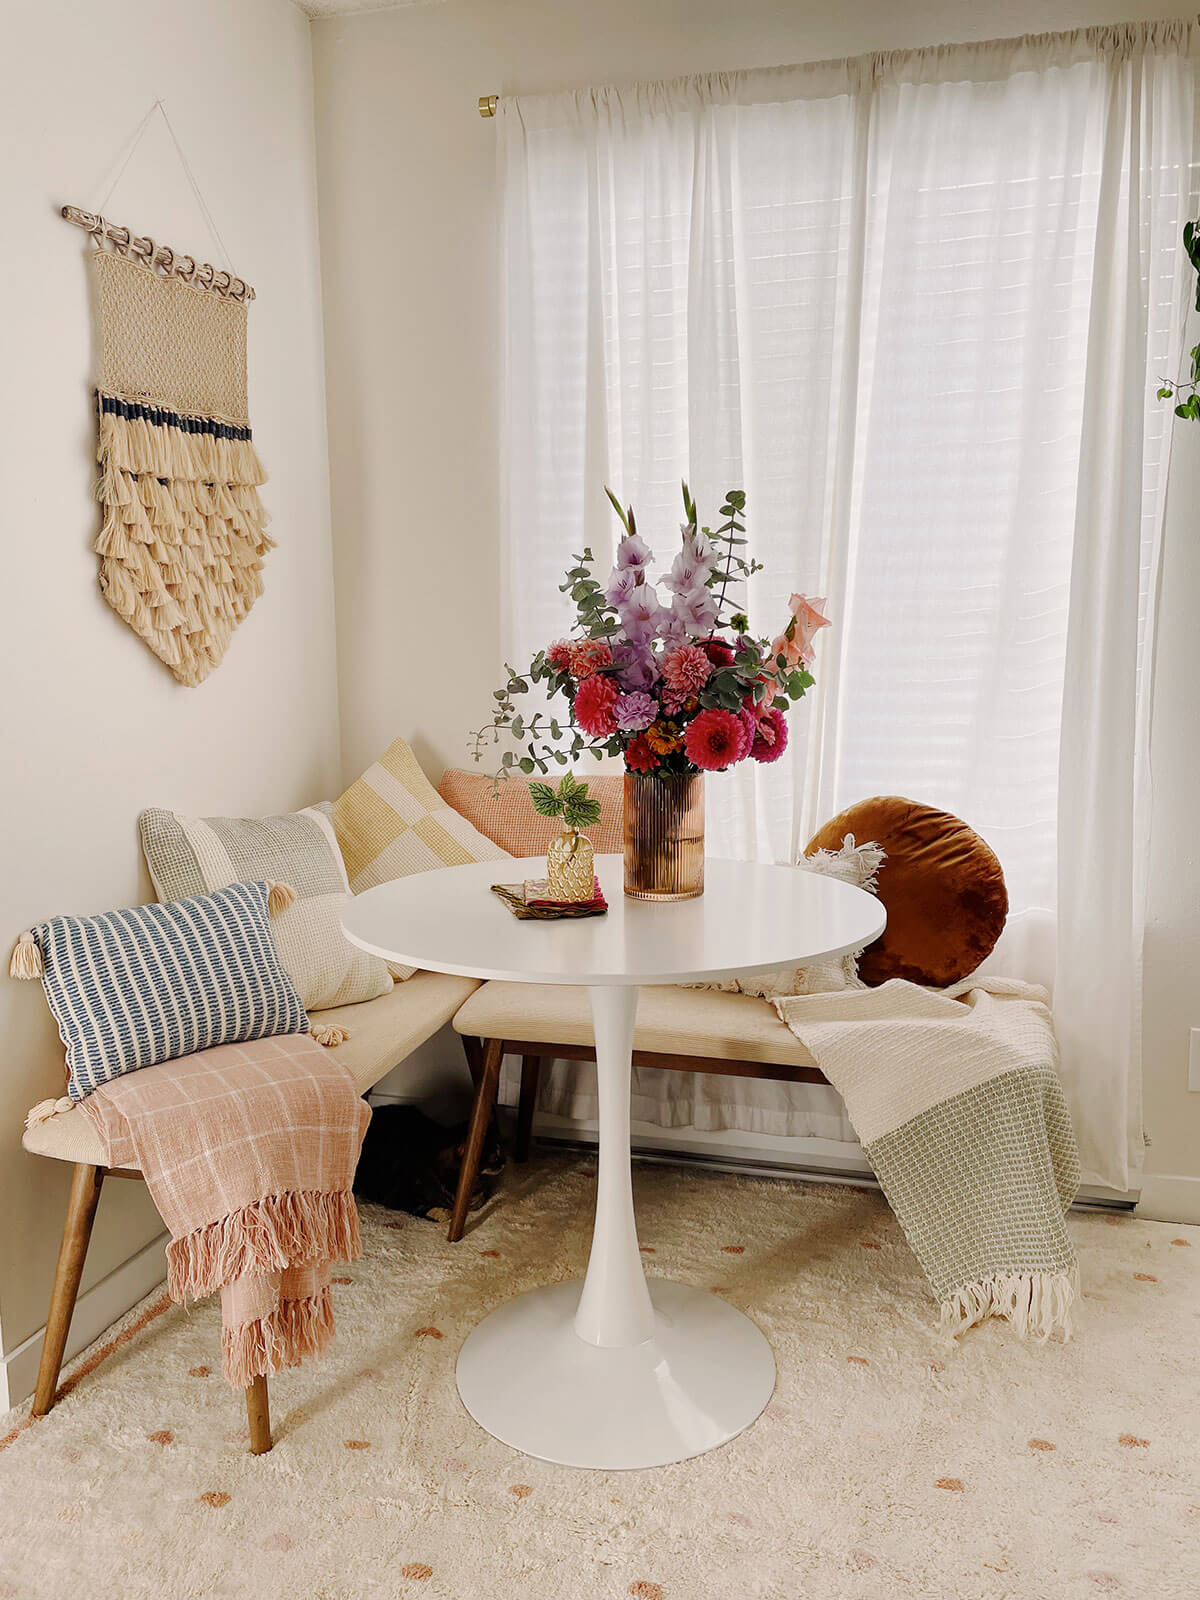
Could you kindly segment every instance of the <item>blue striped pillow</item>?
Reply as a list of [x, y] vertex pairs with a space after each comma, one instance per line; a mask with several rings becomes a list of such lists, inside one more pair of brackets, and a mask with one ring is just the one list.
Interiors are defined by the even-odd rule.
[[308, 1030], [309, 1021], [294, 985], [280, 962], [269, 924], [268, 883], [237, 883], [209, 894], [86, 917], [58, 916], [29, 930], [42, 955], [44, 991], [66, 1049], [70, 1098], [78, 1102], [103, 1083], [128, 1072], [215, 1046]]

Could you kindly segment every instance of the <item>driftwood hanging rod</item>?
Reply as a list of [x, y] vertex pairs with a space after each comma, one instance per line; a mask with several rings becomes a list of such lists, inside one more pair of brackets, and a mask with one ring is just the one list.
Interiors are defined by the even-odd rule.
[[101, 216], [70, 205], [61, 206], [61, 217], [91, 234], [101, 247], [106, 241], [119, 252], [136, 258], [186, 282], [214, 291], [232, 300], [246, 302], [256, 299], [254, 288], [239, 278], [208, 263], [197, 263], [193, 257], [175, 251], [164, 245], [157, 245], [153, 239], [136, 235], [128, 228], [111, 224]]

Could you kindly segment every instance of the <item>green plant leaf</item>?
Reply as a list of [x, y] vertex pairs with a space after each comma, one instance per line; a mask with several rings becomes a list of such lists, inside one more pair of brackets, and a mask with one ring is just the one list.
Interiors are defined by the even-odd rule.
[[528, 787], [534, 810], [540, 815], [548, 817], [557, 817], [563, 809], [559, 796], [550, 785], [539, 782], [531, 782]]

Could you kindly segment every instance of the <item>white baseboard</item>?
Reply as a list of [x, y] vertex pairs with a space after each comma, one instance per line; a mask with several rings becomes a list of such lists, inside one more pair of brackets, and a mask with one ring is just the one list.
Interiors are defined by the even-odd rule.
[[1200, 1176], [1144, 1174], [1141, 1180], [1141, 1192], [1135, 1215], [1146, 1219], [1195, 1224], [1200, 1224]]
[[[164, 1232], [78, 1297], [66, 1345], [64, 1364], [87, 1347], [166, 1278], [165, 1251], [167, 1236]], [[35, 1387], [44, 1330], [44, 1326], [0, 1359], [0, 1413], [17, 1405], [31, 1395]]]

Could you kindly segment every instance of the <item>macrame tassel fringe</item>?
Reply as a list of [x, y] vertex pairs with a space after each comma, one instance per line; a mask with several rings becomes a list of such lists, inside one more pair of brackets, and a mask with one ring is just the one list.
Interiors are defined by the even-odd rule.
[[1045, 1342], [1058, 1332], [1065, 1341], [1072, 1333], [1072, 1307], [1078, 1292], [1078, 1272], [1074, 1270], [1068, 1272], [1032, 1272], [996, 1275], [959, 1287], [940, 1306], [939, 1329], [954, 1338], [992, 1315], [1009, 1321], [1019, 1337]]
[[44, 969], [41, 950], [31, 932], [27, 931], [21, 934], [12, 952], [9, 971], [12, 978], [22, 980], [40, 979], [43, 975]]
[[222, 1328], [223, 1375], [230, 1384], [238, 1388], [248, 1387], [254, 1378], [299, 1365], [305, 1358], [321, 1356], [335, 1332], [331, 1289], [326, 1285], [317, 1295], [301, 1300], [282, 1301], [266, 1318], [256, 1319], [234, 1328]]
[[167, 1245], [168, 1291], [177, 1303], [201, 1298], [240, 1277], [281, 1272], [287, 1267], [317, 1261], [358, 1259], [362, 1252], [357, 1209], [352, 1194], [346, 1191], [291, 1191], [265, 1197]]
[[268, 912], [270, 916], [276, 916], [293, 905], [297, 897], [296, 890], [288, 883], [268, 881]]
[[58, 1115], [73, 1109], [75, 1102], [65, 1095], [57, 1099], [48, 1099], [38, 1103], [28, 1111], [25, 1121], [26, 1131]]
[[339, 1025], [315, 1023], [309, 1029], [310, 1036], [319, 1044], [327, 1048], [335, 1048], [345, 1042], [350, 1036], [349, 1031]]

